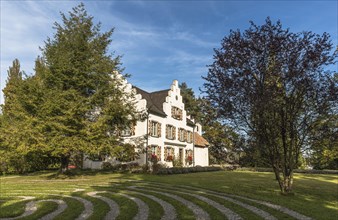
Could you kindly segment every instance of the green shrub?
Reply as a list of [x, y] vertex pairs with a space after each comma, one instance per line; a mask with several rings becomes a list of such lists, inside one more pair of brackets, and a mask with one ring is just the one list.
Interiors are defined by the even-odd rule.
[[113, 165], [109, 162], [103, 162], [101, 166], [102, 170], [112, 170], [113, 169]]
[[213, 166], [205, 167], [197, 166], [195, 167], [179, 167], [163, 168], [159, 169], [156, 174], [162, 175], [179, 174], [189, 173], [198, 172], [207, 172], [216, 171], [220, 171], [223, 169], [220, 167], [211, 167]]

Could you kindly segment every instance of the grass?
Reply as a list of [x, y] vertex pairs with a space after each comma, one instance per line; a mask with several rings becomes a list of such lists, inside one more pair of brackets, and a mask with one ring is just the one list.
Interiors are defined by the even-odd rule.
[[116, 201], [120, 208], [120, 214], [117, 218], [117, 220], [133, 219], [133, 217], [137, 214], [138, 210], [136, 203], [131, 200], [127, 199], [127, 198], [122, 196], [118, 194], [112, 194], [105, 193], [99, 195], [103, 195], [106, 197], [110, 198], [115, 201]]
[[33, 213], [33, 214], [23, 218], [20, 219], [23, 220], [33, 220], [38, 219], [51, 212], [52, 212], [57, 209], [58, 205], [56, 203], [48, 201], [37, 202], [37, 211]]
[[[159, 190], [158, 188], [155, 190], [168, 193], [174, 195], [176, 195], [199, 206], [204, 208], [202, 209], [207, 212], [213, 219], [217, 220], [217, 219], [221, 220], [225, 218], [224, 217], [222, 213], [218, 210], [212, 206], [208, 204], [207, 203], [195, 198], [195, 197], [180, 193], [179, 191], [174, 192], [176, 191], [169, 190], [165, 187], [161, 187]], [[153, 190], [152, 189], [151, 185], [150, 187], [146, 187], [143, 189], [151, 190]]]
[[138, 198], [145, 202], [149, 207], [149, 215], [148, 219], [151, 220], [156, 220], [161, 219], [162, 215], [163, 217], [164, 212], [163, 208], [157, 203], [154, 201], [144, 196], [137, 194], [128, 192], [128, 194], [133, 196], [134, 197]]
[[[21, 202], [16, 196], [35, 196], [37, 200], [41, 198], [45, 199], [50, 198], [63, 199], [69, 206], [57, 219], [74, 219], [83, 211], [84, 207], [79, 201], [61, 195], [75, 195], [92, 201], [94, 208], [92, 219], [101, 219], [109, 211], [109, 207], [99, 199], [91, 198], [83, 193], [73, 193], [77, 189], [82, 189], [86, 192], [103, 190], [110, 191], [126, 190], [126, 186], [137, 185], [139, 181], [166, 184], [165, 190], [181, 186], [190, 186], [235, 195], [239, 195], [254, 199], [262, 200], [283, 206], [315, 219], [335, 219], [338, 214], [337, 198], [338, 190], [338, 175], [310, 174], [295, 174], [294, 189], [294, 195], [285, 196], [280, 194], [277, 183], [274, 178], [273, 173], [268, 173], [244, 171], [222, 171], [218, 172], [180, 174], [178, 175], [158, 176], [142, 174], [130, 174], [99, 172], [81, 172], [77, 175], [71, 176], [57, 176], [51, 172], [38, 172], [27, 175], [17, 176], [8, 176], [0, 177], [0, 200], [6, 200], [0, 203], [0, 217], [12, 217], [21, 215], [24, 210], [24, 205], [27, 201]], [[137, 205], [132, 201], [116, 194], [99, 194], [114, 199], [120, 206], [120, 219], [131, 219], [137, 212]], [[175, 200], [160, 194], [148, 193], [166, 201], [175, 206], [179, 219], [192, 219], [192, 212]], [[259, 219], [255, 215], [239, 206], [221, 199], [206, 194], [205, 196], [237, 212], [245, 219]], [[159, 219], [163, 211], [156, 202], [138, 195], [129, 193], [147, 203], [150, 209], [150, 219]], [[188, 199], [198, 205], [203, 206], [204, 210], [217, 218], [217, 211], [193, 197], [181, 194], [177, 190], [177, 195]], [[261, 205], [244, 201], [248, 204], [253, 205], [266, 211], [280, 219], [291, 218], [284, 214]], [[51, 202], [38, 202], [38, 211], [45, 211], [50, 208], [57, 204], [46, 206]], [[161, 210], [159, 215], [151, 210]], [[55, 196], [45, 196], [51, 193]]]
[[[176, 210], [178, 219], [191, 220], [195, 219], [194, 216], [193, 212], [189, 209], [185, 208], [180, 202], [174, 199], [164, 195], [152, 192], [147, 192], [147, 194], [155, 196], [162, 200], [167, 202], [171, 204], [175, 209]], [[134, 191], [136, 191], [144, 193], [144, 191], [136, 190]]]
[[13, 200], [6, 201], [0, 205], [0, 218], [9, 217], [13, 217], [21, 215], [25, 210], [25, 203], [28, 201], [16, 200], [17, 199]]

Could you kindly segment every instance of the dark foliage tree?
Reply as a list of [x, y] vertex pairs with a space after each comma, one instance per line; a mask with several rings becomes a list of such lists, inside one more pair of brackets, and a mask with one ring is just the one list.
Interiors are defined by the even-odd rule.
[[332, 72], [323, 70], [325, 67], [336, 63], [337, 57], [337, 51], [333, 53], [333, 46], [327, 33], [320, 36], [311, 32], [293, 33], [287, 29], [283, 29], [280, 21], [274, 24], [268, 17], [265, 24], [258, 26], [251, 22], [251, 27], [242, 33], [238, 30], [232, 32], [222, 40], [221, 48], [215, 50], [214, 61], [209, 70], [204, 86], [208, 97], [221, 116], [230, 122], [240, 130], [245, 131], [262, 153], [268, 157], [269, 162], [275, 173], [281, 192], [286, 193], [291, 192], [293, 181], [293, 170], [297, 165], [302, 149], [308, 146], [309, 134], [313, 127], [316, 120], [332, 110], [333, 103], [337, 103], [337, 85], [334, 81]]
[[338, 114], [333, 115], [335, 116], [329, 117], [325, 117], [324, 119], [320, 119], [314, 124], [314, 128], [310, 134], [310, 159], [309, 163], [313, 166], [314, 169], [338, 169]]
[[196, 98], [192, 88], [189, 88], [187, 84], [184, 82], [179, 85], [184, 105], [185, 103], [185, 109], [189, 115], [191, 115], [195, 120], [197, 122], [201, 123], [203, 127], [203, 135], [209, 143], [211, 145], [209, 149], [209, 155], [211, 163], [233, 163], [238, 161], [231, 158], [231, 157], [238, 145], [240, 139], [238, 135], [232, 129], [225, 125], [221, 123], [218, 119], [217, 113], [215, 109], [207, 99], [201, 98]]
[[181, 94], [183, 99], [183, 103], [185, 104], [185, 110], [186, 110], [188, 115], [197, 120], [201, 117], [200, 112], [200, 108], [198, 100], [195, 96], [194, 92], [191, 87], [190, 89], [188, 86], [185, 82], [182, 82], [179, 86]]

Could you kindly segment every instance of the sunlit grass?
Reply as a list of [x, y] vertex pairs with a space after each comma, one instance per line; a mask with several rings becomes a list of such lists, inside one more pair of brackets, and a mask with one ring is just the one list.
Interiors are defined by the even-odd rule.
[[[239, 195], [255, 199], [262, 200], [281, 205], [305, 215], [318, 219], [335, 219], [338, 214], [337, 198], [338, 186], [338, 175], [295, 174], [294, 189], [294, 194], [289, 196], [281, 195], [273, 173], [265, 172], [235, 171], [231, 172], [221, 171], [219, 172], [199, 173], [159, 176], [143, 174], [131, 174], [99, 172], [80, 172], [76, 175], [68, 177], [63, 175], [57, 176], [52, 172], [39, 172], [27, 175], [4, 176], [0, 177], [0, 200], [7, 200], [0, 203], [1, 212], [0, 217], [19, 216], [24, 210], [24, 204], [28, 201], [22, 202], [16, 197], [21, 196], [35, 196], [37, 200], [49, 198], [63, 199], [68, 204], [68, 208], [56, 219], [69, 219], [76, 218], [83, 209], [83, 205], [76, 200], [68, 198], [62, 197], [62, 195], [76, 195], [93, 201], [94, 209], [94, 216], [101, 217], [108, 211], [107, 205], [96, 199], [89, 198], [84, 194], [85, 192], [102, 190], [111, 191], [125, 190], [127, 186], [135, 185], [138, 181], [142, 181], [166, 184], [171, 187], [186, 186], [192, 186], [224, 193]], [[159, 194], [149, 193], [171, 203], [177, 210], [179, 218], [192, 218], [192, 213], [178, 202], [170, 198]], [[251, 213], [242, 209], [242, 208], [227, 202], [216, 199], [218, 202], [230, 207], [234, 207], [234, 211], [238, 211], [245, 219], [257, 218]], [[113, 196], [123, 204], [123, 213], [130, 217], [132, 214], [127, 212], [127, 204], [132, 206], [132, 213], [136, 214], [135, 204], [125, 199], [118, 196]], [[152, 210], [157, 206], [144, 198], [143, 198]], [[279, 218], [285, 218], [285, 215], [269, 210], [273, 214]], [[74, 192], [81, 189], [86, 191], [78, 194]], [[158, 215], [150, 215], [152, 219], [160, 216]], [[43, 208], [47, 203], [41, 203]], [[45, 196], [52, 194], [55, 196]], [[214, 212], [211, 208], [209, 212]]]

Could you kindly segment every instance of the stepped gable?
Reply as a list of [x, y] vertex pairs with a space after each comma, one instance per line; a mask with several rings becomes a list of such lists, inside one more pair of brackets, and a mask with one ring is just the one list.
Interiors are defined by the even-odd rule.
[[186, 117], [187, 124], [188, 126], [193, 127], [195, 126], [195, 124], [191, 119], [187, 118]]
[[164, 117], [166, 117], [167, 116], [165, 112], [163, 110], [163, 104], [166, 100], [166, 98], [170, 89], [163, 90], [150, 93], [143, 90], [135, 86], [133, 86], [137, 93], [141, 95], [143, 99], [145, 99], [147, 102], [147, 107], [151, 113]]
[[195, 146], [198, 147], [208, 147], [210, 145], [206, 139], [205, 139], [200, 135], [196, 132], [194, 132], [194, 138]]

